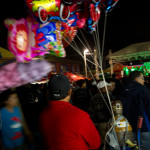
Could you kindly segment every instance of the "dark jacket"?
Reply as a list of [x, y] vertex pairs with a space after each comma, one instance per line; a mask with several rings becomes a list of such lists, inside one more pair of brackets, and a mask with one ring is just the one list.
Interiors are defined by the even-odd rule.
[[[91, 102], [90, 103], [89, 112], [90, 116], [94, 123], [101, 123], [108, 122], [111, 118], [112, 116], [110, 111], [108, 110], [110, 110], [110, 106], [107, 95], [106, 93], [103, 93], [103, 97], [102, 96], [100, 93], [98, 94], [93, 97]], [[111, 100], [113, 100], [113, 96], [109, 93], [110, 99]], [[106, 104], [107, 102], [107, 106]], [[104, 100], [103, 98], [104, 97]]]
[[86, 88], [79, 88], [75, 90], [72, 97], [72, 101], [73, 105], [87, 112], [88, 112], [89, 106], [89, 104], [92, 98], [90, 91]]
[[134, 132], [138, 131], [137, 130], [137, 124], [139, 116], [143, 116], [143, 123], [141, 131], [143, 132], [147, 132], [148, 130], [147, 124], [146, 121], [146, 115], [149, 122], [150, 118], [150, 93], [149, 89], [142, 85], [137, 82], [133, 81], [126, 86], [124, 91], [120, 94], [120, 98], [123, 104], [123, 115], [127, 118], [130, 123], [132, 127]]

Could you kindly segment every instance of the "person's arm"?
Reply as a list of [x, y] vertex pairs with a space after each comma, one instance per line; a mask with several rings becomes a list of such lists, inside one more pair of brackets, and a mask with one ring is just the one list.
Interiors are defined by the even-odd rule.
[[89, 149], [97, 149], [99, 148], [101, 143], [100, 136], [94, 124], [90, 118], [90, 117], [89, 115], [85, 113], [86, 114], [82, 117], [81, 124], [80, 133], [81, 135], [84, 139], [88, 145], [89, 147]]
[[25, 135], [26, 135], [29, 142], [29, 143], [33, 143], [34, 140], [32, 132], [30, 131], [27, 124], [23, 113], [22, 110], [20, 103], [19, 102], [19, 107], [18, 112], [20, 116], [22, 121], [22, 125], [24, 130]]
[[33, 143], [34, 140], [32, 132], [30, 131], [26, 123], [27, 122], [22, 122], [23, 128], [26, 136], [27, 136], [29, 143]]

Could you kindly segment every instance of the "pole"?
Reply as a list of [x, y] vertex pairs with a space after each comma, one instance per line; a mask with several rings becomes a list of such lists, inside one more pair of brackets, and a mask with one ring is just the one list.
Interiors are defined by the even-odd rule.
[[[111, 76], [113, 73], [113, 60], [110, 58], [109, 62], [111, 71]], [[109, 50], [109, 54], [111, 57], [112, 53], [112, 50]]]
[[84, 57], [85, 69], [85, 75], [87, 79], [87, 66], [86, 57], [86, 53], [84, 51]]
[[94, 53], [94, 57], [95, 65], [96, 75], [96, 79], [99, 79], [99, 74], [98, 65], [97, 56], [97, 52], [95, 48]]

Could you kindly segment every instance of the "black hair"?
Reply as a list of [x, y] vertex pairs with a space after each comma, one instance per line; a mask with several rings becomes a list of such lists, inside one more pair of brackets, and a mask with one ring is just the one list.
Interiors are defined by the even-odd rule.
[[82, 87], [83, 83], [85, 83], [87, 81], [83, 79], [80, 80], [76, 81], [76, 85], [79, 85], [77, 86]]
[[108, 83], [112, 82], [116, 82], [117, 81], [113, 78], [106, 78], [106, 82]]
[[130, 73], [129, 78], [130, 81], [134, 81], [137, 77], [141, 77], [139, 76], [143, 73], [139, 71], [134, 71]]
[[116, 74], [114, 72], [112, 75], [112, 78], [116, 79], [114, 78], [116, 78]]
[[3, 107], [4, 106], [4, 102], [8, 100], [9, 96], [13, 94], [16, 94], [16, 91], [11, 89], [9, 89], [1, 93], [0, 94], [0, 107]]

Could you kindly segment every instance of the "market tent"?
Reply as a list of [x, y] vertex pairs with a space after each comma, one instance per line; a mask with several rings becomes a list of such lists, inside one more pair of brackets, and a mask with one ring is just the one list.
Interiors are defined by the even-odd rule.
[[69, 79], [70, 82], [75, 82], [82, 79], [86, 79], [85, 78], [71, 73], [70, 72], [67, 72], [63, 74], [66, 75]]
[[139, 43], [133, 44], [132, 44], [116, 52], [112, 53], [113, 54], [106, 56], [110, 59], [112, 59], [119, 62], [123, 61], [127, 61], [131, 59], [131, 58], [135, 58], [135, 59], [139, 57], [139, 56], [142, 57], [147, 58], [145, 57], [150, 57], [150, 41], [146, 42]]

